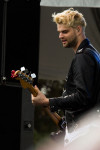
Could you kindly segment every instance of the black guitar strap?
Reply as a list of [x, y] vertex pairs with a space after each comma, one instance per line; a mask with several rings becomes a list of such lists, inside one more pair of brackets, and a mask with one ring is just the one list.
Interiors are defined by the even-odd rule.
[[87, 49], [89, 53], [90, 56], [94, 59], [97, 64], [96, 77], [96, 81], [94, 87], [95, 90], [93, 98], [95, 101], [95, 102], [97, 109], [99, 108], [100, 110], [100, 53], [90, 44]]

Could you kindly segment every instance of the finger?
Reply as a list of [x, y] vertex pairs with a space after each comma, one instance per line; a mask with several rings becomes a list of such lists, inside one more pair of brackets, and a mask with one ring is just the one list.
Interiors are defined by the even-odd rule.
[[32, 93], [31, 95], [31, 99], [32, 105], [34, 102], [34, 97]]
[[31, 99], [32, 101], [34, 97], [32, 93], [31, 95]]
[[34, 101], [34, 95], [31, 100], [32, 104], [36, 103]]
[[34, 104], [34, 101], [32, 99], [32, 104]]
[[38, 93], [39, 92], [40, 92], [39, 88], [35, 85], [36, 86], [34, 86]]

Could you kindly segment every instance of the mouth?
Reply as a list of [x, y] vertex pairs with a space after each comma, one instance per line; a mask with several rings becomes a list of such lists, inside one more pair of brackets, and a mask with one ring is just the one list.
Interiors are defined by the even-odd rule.
[[62, 44], [66, 44], [67, 41], [66, 40], [62, 40]]

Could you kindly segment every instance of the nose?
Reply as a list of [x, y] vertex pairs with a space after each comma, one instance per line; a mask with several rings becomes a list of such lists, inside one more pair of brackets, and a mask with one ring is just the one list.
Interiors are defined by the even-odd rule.
[[59, 34], [59, 39], [62, 39], [63, 37], [63, 33], [61, 31]]

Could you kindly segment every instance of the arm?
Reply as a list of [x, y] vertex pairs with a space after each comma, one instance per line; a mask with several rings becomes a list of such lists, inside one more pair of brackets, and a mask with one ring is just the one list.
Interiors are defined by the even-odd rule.
[[[87, 54], [83, 53], [80, 54], [76, 54], [76, 56], [72, 63], [71, 68], [71, 74], [70, 76], [69, 74], [68, 79], [67, 86], [70, 93], [71, 94], [67, 94], [63, 97], [53, 98], [49, 99], [50, 103], [50, 105], [51, 111], [55, 111], [59, 109], [66, 110], [74, 111], [84, 109], [90, 107], [94, 102], [92, 98], [93, 93], [93, 89], [95, 76], [95, 63], [93, 59]], [[72, 92], [72, 87], [68, 87], [70, 81], [71, 83], [72, 81], [73, 90]], [[71, 75], [72, 75], [71, 80], [70, 77]]]
[[36, 105], [40, 105], [44, 107], [44, 109], [47, 113], [57, 126], [59, 126], [61, 130], [64, 130], [66, 126], [66, 122], [65, 122], [64, 118], [60, 117], [56, 112], [51, 112], [50, 110], [49, 103], [49, 99], [47, 98], [46, 97], [38, 88], [37, 86], [33, 87], [36, 88], [33, 90], [35, 90], [37, 94], [34, 96], [35, 95], [31, 94], [31, 99], [33, 104]]

